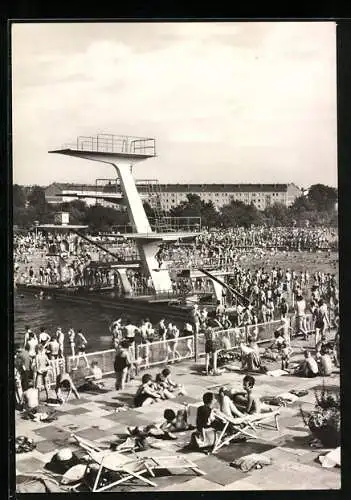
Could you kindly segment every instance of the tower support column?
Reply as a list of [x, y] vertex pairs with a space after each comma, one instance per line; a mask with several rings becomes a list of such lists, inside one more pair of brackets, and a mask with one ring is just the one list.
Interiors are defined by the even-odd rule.
[[121, 163], [117, 164], [113, 163], [114, 168], [115, 168], [120, 179], [121, 187], [125, 204], [126, 204], [129, 217], [134, 229], [132, 230], [138, 233], [150, 233], [152, 230], [145, 212], [142, 201], [139, 194], [131, 172], [130, 164]]
[[154, 241], [149, 241], [143, 240], [137, 243], [139, 252], [145, 271], [150, 275], [153, 282], [154, 288], [156, 293], [162, 293], [160, 292], [168, 293], [172, 292], [172, 282], [169, 273], [168, 269], [159, 269], [159, 264], [155, 257], [159, 247], [160, 242]]

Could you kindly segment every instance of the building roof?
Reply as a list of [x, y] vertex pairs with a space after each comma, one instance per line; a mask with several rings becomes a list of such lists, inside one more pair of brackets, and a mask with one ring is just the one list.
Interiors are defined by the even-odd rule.
[[[250, 184], [246, 183], [238, 184], [222, 184], [218, 183], [188, 184], [184, 183], [168, 184], [160, 183], [157, 188], [157, 192], [180, 192], [195, 193], [218, 192], [286, 192], [290, 186], [299, 189], [294, 183], [266, 184]], [[62, 194], [63, 191], [77, 190], [84, 191], [96, 191], [96, 185], [92, 184], [57, 183], [53, 183], [45, 188], [46, 190], [53, 187], [57, 190], [56, 195]], [[148, 190], [146, 185], [136, 183], [139, 190]], [[100, 187], [100, 191], [109, 190], [109, 185]], [[111, 185], [110, 189], [114, 191], [116, 189], [116, 185]]]
[[286, 192], [288, 188], [291, 184], [208, 184], [159, 184], [159, 191], [170, 192], [197, 192], [201, 193], [208, 192]]

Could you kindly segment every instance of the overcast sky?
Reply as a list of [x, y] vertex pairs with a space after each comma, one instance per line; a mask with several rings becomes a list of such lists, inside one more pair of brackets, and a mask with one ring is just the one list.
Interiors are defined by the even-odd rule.
[[108, 165], [46, 153], [75, 140], [76, 136], [109, 133], [156, 137], [158, 157], [138, 164], [134, 170], [136, 178], [157, 178], [162, 182], [293, 182], [304, 187], [318, 182], [337, 186], [336, 89], [336, 28], [334, 23], [282, 23], [236, 23], [39, 23], [13, 24], [12, 29], [13, 157], [14, 183], [46, 185], [54, 181], [94, 183], [97, 177], [114, 177], [114, 169]]

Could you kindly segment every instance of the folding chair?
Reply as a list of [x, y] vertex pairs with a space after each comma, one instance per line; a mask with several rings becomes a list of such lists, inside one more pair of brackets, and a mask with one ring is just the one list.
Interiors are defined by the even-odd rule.
[[[88, 483], [88, 487], [94, 492], [101, 492], [111, 488], [129, 480], [134, 477], [152, 486], [156, 486], [156, 484], [143, 476], [144, 473], [149, 473], [152, 477], [156, 477], [154, 471], [164, 469], [170, 470], [177, 469], [189, 469], [199, 475], [206, 475], [196, 464], [187, 458], [179, 455], [172, 456], [152, 457], [146, 457], [140, 458], [135, 453], [133, 459], [118, 452], [110, 452], [106, 450], [101, 450], [95, 443], [79, 437], [74, 434], [71, 436], [75, 438], [80, 446], [87, 451], [92, 460], [98, 467], [97, 473], [92, 485]], [[106, 484], [100, 485], [105, 472], [109, 473], [111, 480]], [[88, 475], [92, 465], [88, 463], [85, 474], [85, 479]], [[112, 474], [121, 477], [115, 481], [111, 478]]]
[[207, 474], [199, 468], [196, 464], [187, 458], [179, 455], [172, 455], [174, 456], [150, 457], [149, 456], [147, 466], [150, 470], [150, 474], [154, 477], [155, 475], [153, 471], [155, 470], [166, 469], [170, 470], [177, 469], [189, 469], [193, 471], [197, 474], [201, 476]]
[[[87, 464], [84, 477], [84, 481], [92, 492], [101, 492], [123, 483], [133, 478], [136, 478], [149, 485], [154, 486], [158, 485], [143, 476], [143, 474], [148, 473], [154, 476], [148, 464], [148, 459], [144, 458], [138, 458], [135, 454], [132, 458], [117, 451], [113, 452], [109, 450], [102, 450], [96, 445], [88, 440], [79, 437], [73, 434], [72, 436], [76, 439], [79, 445], [88, 452], [91, 462]], [[93, 468], [93, 463], [97, 469], [96, 474], [91, 483], [89, 480], [89, 476]]]
[[[279, 410], [277, 410], [265, 413], [261, 413], [240, 417], [232, 418], [216, 410], [215, 413], [218, 418], [224, 422], [224, 427], [216, 439], [215, 445], [212, 450], [212, 453], [216, 453], [222, 446], [227, 445], [236, 438], [237, 438], [241, 435], [255, 439], [258, 439], [257, 427], [263, 426], [261, 427], [267, 426], [279, 431], [279, 426], [278, 417], [280, 413]], [[266, 423], [273, 419], [275, 424], [272, 426]]]

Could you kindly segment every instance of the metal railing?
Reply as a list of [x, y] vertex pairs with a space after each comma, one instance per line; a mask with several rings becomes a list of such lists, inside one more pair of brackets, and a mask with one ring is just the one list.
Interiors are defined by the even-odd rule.
[[149, 220], [151, 227], [154, 231], [163, 232], [171, 232], [175, 231], [188, 232], [201, 232], [201, 217], [171, 217], [163, 216], [165, 217], [149, 218]]
[[[131, 351], [132, 357], [134, 361], [140, 369], [146, 369], [154, 366], [163, 365], [175, 361], [179, 361], [187, 359], [193, 359], [195, 356], [195, 335], [190, 335], [173, 339], [169, 339], [135, 345], [132, 346]], [[274, 340], [274, 332], [283, 325], [281, 320], [275, 320], [270, 322], [254, 325], [250, 325], [215, 331], [215, 336], [220, 350], [239, 349], [241, 343], [245, 343], [249, 335], [255, 333], [255, 337], [258, 344], [268, 342]], [[85, 354], [90, 365], [92, 361], [97, 361], [103, 375], [110, 375], [114, 373], [114, 364], [116, 353], [116, 349], [111, 349]], [[66, 359], [66, 370], [70, 372], [74, 381], [80, 381], [84, 380], [84, 371], [86, 367], [86, 362], [84, 358], [80, 357], [77, 364], [77, 357], [68, 356]], [[199, 357], [205, 356], [205, 333], [200, 333], [196, 336], [197, 344], [197, 352]], [[307, 327], [307, 331], [313, 331], [312, 314], [306, 314]], [[296, 325], [295, 316], [290, 317], [290, 332], [296, 332]], [[56, 372], [54, 365], [52, 371], [52, 378]], [[78, 369], [74, 371], [71, 370], [77, 365]], [[61, 370], [65, 368], [56, 368], [56, 370]]]
[[[110, 350], [99, 351], [85, 354], [90, 366], [92, 361], [96, 360], [101, 370], [104, 375], [108, 375], [114, 373], [114, 364], [116, 353], [116, 349], [108, 349]], [[76, 379], [79, 374], [83, 371], [86, 366], [85, 359], [81, 356], [75, 355], [77, 356], [67, 356], [66, 361], [67, 371], [72, 373], [73, 377]], [[72, 371], [77, 366], [77, 370], [72, 372]]]
[[141, 344], [137, 346], [137, 356], [138, 366], [141, 368], [146, 368], [157, 365], [168, 363], [172, 361], [187, 359], [190, 359], [194, 357], [194, 336], [189, 336], [185, 337], [180, 337], [176, 339], [156, 341], [151, 343]]
[[71, 149], [77, 151], [99, 152], [108, 153], [131, 154], [146, 156], [156, 156], [156, 143], [154, 138], [145, 138], [130, 136], [107, 134], [98, 134], [95, 136], [78, 136], [75, 143], [65, 144], [63, 145], [63, 149]]
[[48, 374], [48, 380], [50, 387], [52, 387], [56, 385], [56, 380], [58, 375], [63, 373], [67, 370], [65, 358], [58, 358], [49, 361]]

